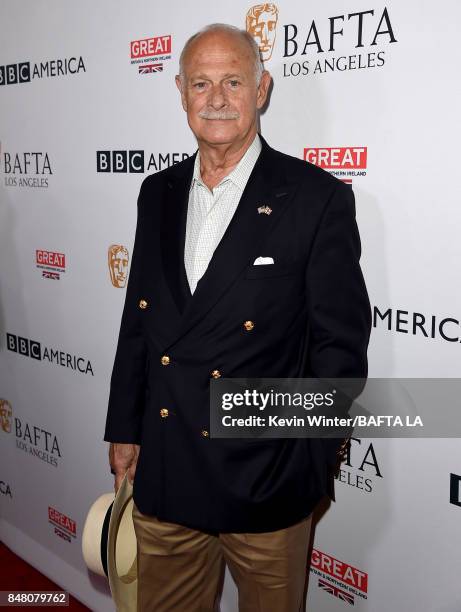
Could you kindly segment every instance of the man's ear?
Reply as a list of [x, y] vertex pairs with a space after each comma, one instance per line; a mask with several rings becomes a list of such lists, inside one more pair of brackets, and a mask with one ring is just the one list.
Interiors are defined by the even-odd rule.
[[180, 76], [181, 75], [176, 75], [175, 78], [176, 85], [181, 95], [181, 100], [184, 111], [188, 112], [187, 111], [187, 105], [184, 92], [183, 89], [183, 82]]
[[266, 101], [270, 85], [272, 78], [270, 74], [267, 70], [264, 70], [262, 74], [260, 82], [258, 86], [257, 97], [257, 108], [260, 109], [263, 107]]

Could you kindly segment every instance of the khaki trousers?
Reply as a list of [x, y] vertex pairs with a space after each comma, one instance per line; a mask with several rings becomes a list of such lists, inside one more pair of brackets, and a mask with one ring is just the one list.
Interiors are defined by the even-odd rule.
[[137, 542], [138, 601], [137, 612], [219, 612], [219, 605], [226, 563], [238, 589], [239, 612], [299, 612], [303, 609], [308, 549], [312, 515], [285, 529], [263, 533], [224, 533], [216, 536], [142, 514], [134, 504], [132, 513]]

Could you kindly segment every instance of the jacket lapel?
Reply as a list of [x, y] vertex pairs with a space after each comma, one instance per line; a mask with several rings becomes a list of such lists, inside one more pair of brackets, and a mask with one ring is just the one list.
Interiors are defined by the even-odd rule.
[[[276, 223], [291, 200], [295, 185], [289, 185], [281, 172], [274, 152], [261, 137], [263, 147], [233, 216], [218, 246], [215, 250], [206, 271], [198, 283], [193, 295], [191, 294], [184, 265], [184, 249], [189, 189], [192, 178], [195, 156], [191, 160], [190, 166], [185, 168], [180, 177], [170, 183], [171, 187], [167, 188], [171, 195], [165, 199], [164, 220], [162, 226], [162, 256], [165, 276], [181, 315], [179, 326], [172, 330], [171, 340], [165, 350], [175, 343], [204, 317], [247, 266], [259, 255], [259, 247], [271, 229]], [[271, 210], [270, 214], [258, 213], [259, 206], [269, 206]]]
[[184, 261], [184, 253], [188, 204], [190, 184], [192, 180], [194, 164], [196, 153], [185, 163], [181, 173], [174, 174], [172, 179], [167, 181], [166, 195], [163, 201], [163, 209], [161, 225], [161, 249], [162, 263], [164, 275], [179, 313], [183, 312], [186, 302], [192, 297], [186, 273]]

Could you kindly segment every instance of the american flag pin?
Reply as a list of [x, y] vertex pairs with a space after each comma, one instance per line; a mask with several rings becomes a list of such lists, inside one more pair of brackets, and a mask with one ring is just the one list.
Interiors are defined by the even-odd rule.
[[257, 209], [259, 214], [265, 214], [270, 215], [272, 211], [272, 210], [269, 206], [265, 205], [263, 206], [261, 206]]

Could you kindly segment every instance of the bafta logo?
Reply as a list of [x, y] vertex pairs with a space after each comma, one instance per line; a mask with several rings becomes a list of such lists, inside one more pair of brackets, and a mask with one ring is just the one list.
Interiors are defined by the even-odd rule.
[[278, 9], [276, 5], [271, 3], [266, 3], [252, 6], [247, 13], [246, 18], [246, 29], [253, 37], [259, 46], [262, 61], [265, 62], [271, 58], [276, 36], [276, 28], [278, 17]]
[[118, 245], [112, 244], [108, 250], [108, 263], [111, 281], [113, 286], [117, 288], [125, 288], [128, 275], [128, 269], [129, 257], [128, 250], [122, 245]]
[[0, 421], [2, 430], [7, 433], [11, 433], [12, 412], [12, 408], [10, 403], [4, 399], [0, 399]]

